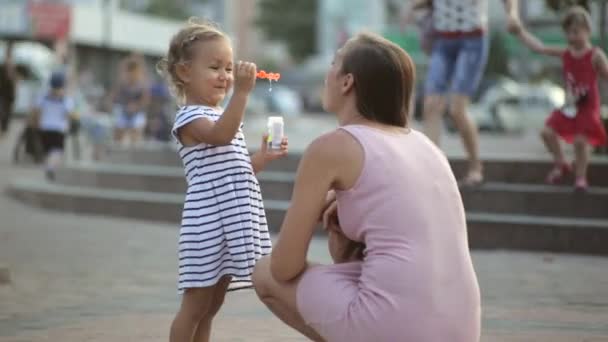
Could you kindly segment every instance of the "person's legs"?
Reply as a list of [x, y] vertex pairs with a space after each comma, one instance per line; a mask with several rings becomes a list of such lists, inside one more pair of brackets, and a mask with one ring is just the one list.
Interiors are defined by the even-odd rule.
[[469, 162], [468, 173], [465, 179], [465, 182], [472, 183], [478, 183], [483, 180], [482, 165], [479, 155], [478, 136], [478, 131], [476, 125], [468, 114], [467, 111], [470, 99], [468, 96], [462, 95], [455, 95], [451, 97], [450, 109], [449, 112], [461, 136], [467, 157]]
[[206, 342], [210, 341], [212, 321], [219, 311], [224, 302], [225, 296], [229, 285], [231, 280], [231, 276], [223, 276], [215, 287], [215, 292], [208, 312], [198, 324], [194, 335], [193, 342]]
[[566, 162], [560, 143], [556, 134], [552, 128], [546, 125], [542, 130], [540, 134], [546, 148], [551, 154], [556, 165], [561, 165], [566, 164]]
[[299, 279], [288, 282], [277, 282], [272, 276], [270, 269], [270, 256], [266, 256], [257, 261], [253, 275], [253, 282], [256, 293], [262, 302], [280, 319], [286, 324], [295, 329], [313, 341], [324, 341], [322, 337], [308, 325], [306, 323], [300, 314], [297, 307], [297, 287]]
[[553, 129], [549, 126], [545, 126], [542, 130], [540, 135], [547, 149], [551, 154], [553, 158], [554, 162], [554, 167], [550, 171], [546, 178], [546, 182], [550, 184], [554, 184], [564, 177], [565, 174], [571, 171], [570, 165], [568, 164], [566, 160], [557, 135]]
[[9, 102], [4, 100], [0, 99], [0, 137], [4, 136], [8, 133], [10, 121], [12, 113], [12, 103]]
[[434, 41], [432, 53], [429, 62], [429, 67], [425, 84], [424, 91], [423, 124], [425, 134], [438, 146], [442, 129], [442, 117], [445, 110], [445, 93], [448, 87], [454, 68], [456, 57], [452, 41], [448, 39], [438, 39]]
[[482, 169], [482, 165], [479, 154], [478, 135], [478, 131], [476, 125], [468, 114], [468, 108], [470, 100], [477, 90], [480, 81], [483, 75], [488, 55], [488, 41], [486, 37], [475, 37], [473, 38], [465, 38], [459, 39], [459, 48], [452, 85], [450, 92], [452, 94], [451, 99], [450, 114], [454, 121], [456, 126], [460, 133], [469, 163], [468, 173], [464, 180], [464, 185], [476, 185], [483, 181]]
[[582, 135], [576, 136], [574, 141], [575, 155], [575, 185], [577, 189], [581, 190], [585, 190], [588, 186], [587, 181], [587, 169], [591, 150], [587, 141], [586, 137]]
[[[213, 305], [216, 300], [215, 297], [217, 293], [216, 286], [201, 288], [194, 288], [186, 289], [182, 298], [181, 306], [174, 319], [170, 329], [170, 342], [191, 342], [201, 321], [205, 320]], [[202, 336], [206, 336], [205, 328], [203, 326]]]

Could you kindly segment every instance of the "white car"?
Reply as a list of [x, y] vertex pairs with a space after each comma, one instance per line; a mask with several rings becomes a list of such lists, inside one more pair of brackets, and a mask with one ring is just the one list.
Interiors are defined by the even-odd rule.
[[470, 108], [470, 113], [480, 130], [493, 131], [509, 133], [518, 133], [530, 129], [536, 130], [540, 129], [551, 112], [565, 103], [565, 92], [563, 88], [550, 82], [544, 82], [536, 84], [519, 83], [509, 79], [503, 79], [494, 86], [487, 90], [478, 103], [472, 104]]

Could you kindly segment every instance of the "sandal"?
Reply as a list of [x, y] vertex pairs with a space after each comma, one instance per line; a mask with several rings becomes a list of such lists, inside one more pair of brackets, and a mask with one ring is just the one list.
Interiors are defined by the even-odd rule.
[[572, 168], [569, 164], [565, 163], [560, 163], [562, 164], [555, 164], [553, 168], [548, 174], [546, 178], [546, 183], [553, 185], [557, 183], [562, 180], [564, 176], [571, 172], [572, 172]]

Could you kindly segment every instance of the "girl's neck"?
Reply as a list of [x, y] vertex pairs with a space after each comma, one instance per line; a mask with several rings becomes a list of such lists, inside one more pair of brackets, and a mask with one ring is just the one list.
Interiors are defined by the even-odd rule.
[[185, 98], [185, 102], [184, 105], [187, 106], [204, 106], [213, 108], [217, 109], [221, 108], [219, 103], [210, 103], [209, 101], [205, 101], [204, 99], [186, 94]]
[[579, 46], [570, 45], [569, 48], [570, 51], [575, 55], [579, 56], [583, 54], [588, 51], [592, 47], [591, 43], [587, 41]]

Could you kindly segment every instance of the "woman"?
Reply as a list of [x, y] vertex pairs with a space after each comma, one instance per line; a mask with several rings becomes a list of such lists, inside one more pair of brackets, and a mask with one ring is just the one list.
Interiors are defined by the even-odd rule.
[[[407, 127], [408, 109], [414, 82], [414, 66], [408, 54], [393, 43], [373, 34], [361, 34], [346, 43], [337, 53], [325, 81], [324, 108], [337, 116], [341, 128], [316, 139], [306, 150], [299, 165], [291, 202], [272, 254], [258, 261], [253, 276], [255, 289], [263, 302], [284, 322], [315, 341], [436, 341], [469, 342], [478, 340], [480, 332], [480, 294], [468, 247], [464, 210], [455, 178], [445, 157], [435, 145], [422, 134]], [[345, 245], [342, 235], [352, 241], [355, 253], [337, 260], [335, 265], [310, 265], [306, 260], [307, 251], [318, 222], [328, 204], [327, 193], [335, 192], [340, 229], [334, 224], [330, 242], [332, 256]], [[356, 246], [365, 246], [362, 255], [357, 257]]]
[[[425, 8], [431, 11], [431, 22], [432, 42], [430, 47], [431, 53], [425, 85], [423, 115], [425, 132], [432, 141], [439, 145], [441, 129], [441, 118], [449, 101], [449, 113], [460, 133], [467, 155], [469, 165], [467, 174], [461, 182], [463, 186], [475, 186], [483, 183], [483, 169], [479, 154], [479, 142], [477, 126], [467, 114], [470, 101], [475, 94], [485, 69], [489, 47], [487, 20], [488, 14], [488, 0], [415, 0], [409, 2], [404, 11], [404, 25], [412, 22], [414, 18], [413, 12], [419, 9]], [[518, 0], [503, 0], [509, 29], [513, 29], [518, 21]], [[428, 41], [429, 37], [425, 36], [424, 42]]]

